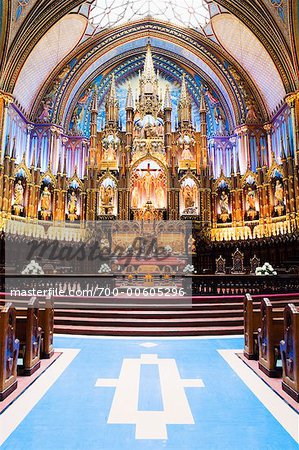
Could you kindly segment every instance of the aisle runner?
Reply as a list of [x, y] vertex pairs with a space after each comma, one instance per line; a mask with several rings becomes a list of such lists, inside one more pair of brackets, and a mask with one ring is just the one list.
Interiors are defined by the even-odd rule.
[[153, 339], [121, 338], [55, 337], [56, 348], [64, 347], [65, 351], [64, 364], [53, 364], [50, 370], [40, 377], [0, 418], [0, 434], [1, 450], [59, 450], [219, 450], [263, 450], [267, 448], [274, 450], [295, 450], [299, 446], [295, 443], [297, 414], [287, 409], [283, 400], [273, 401], [273, 392], [254, 375], [248, 373], [249, 368], [236, 363], [232, 349], [241, 349], [244, 341], [240, 338], [193, 338]]

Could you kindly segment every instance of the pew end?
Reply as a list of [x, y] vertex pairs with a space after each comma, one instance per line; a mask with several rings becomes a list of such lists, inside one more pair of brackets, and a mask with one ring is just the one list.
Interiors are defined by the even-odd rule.
[[254, 309], [253, 299], [252, 299], [251, 295], [247, 293], [244, 297], [244, 355], [247, 359], [252, 360], [258, 360], [258, 335], [257, 331], [260, 318], [260, 312]]
[[285, 309], [284, 314], [284, 339], [280, 342], [280, 346], [283, 374], [282, 389], [297, 402], [299, 402], [299, 309], [293, 304], [288, 304]]
[[282, 368], [277, 366], [277, 362], [280, 357], [280, 342], [283, 336], [284, 322], [282, 317], [275, 317], [275, 316], [271, 302], [267, 298], [263, 298], [261, 304], [261, 326], [258, 330], [259, 361], [259, 369], [265, 373], [269, 378], [279, 378], [282, 374]]
[[22, 359], [22, 365], [18, 365], [18, 372], [20, 375], [29, 376], [31, 375], [40, 368], [40, 359], [41, 341], [42, 331], [39, 325], [39, 301], [35, 298], [33, 298], [29, 301], [26, 315], [17, 316], [17, 325], [16, 323], [17, 336], [20, 341], [20, 355]]
[[41, 355], [41, 358], [48, 359], [52, 357], [54, 353], [53, 339], [54, 335], [54, 301], [50, 298], [46, 298], [45, 305], [44, 309], [40, 309], [39, 314], [39, 324], [42, 329]]
[[17, 387], [17, 365], [19, 350], [19, 340], [15, 338], [16, 328], [16, 313], [12, 303], [7, 303], [0, 309], [0, 401], [5, 400]]

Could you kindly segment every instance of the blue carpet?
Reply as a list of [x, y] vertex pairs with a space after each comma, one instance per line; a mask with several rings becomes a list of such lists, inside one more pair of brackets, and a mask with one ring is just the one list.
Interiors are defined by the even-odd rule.
[[[2, 446], [3, 449], [18, 450], [154, 450], [166, 449], [187, 450], [279, 450], [298, 449], [297, 444], [247, 387], [216, 350], [221, 349], [242, 349], [243, 339], [169, 340], [84, 339], [68, 337], [55, 337], [55, 348], [77, 348], [82, 350], [49, 390]], [[135, 439], [135, 424], [111, 424], [107, 423], [116, 387], [95, 387], [97, 378], [118, 379], [120, 374], [124, 358], [140, 359], [141, 355], [158, 355], [158, 359], [167, 358], [174, 359], [181, 379], [202, 379], [204, 387], [186, 387], [185, 391], [195, 424], [167, 424], [167, 439]], [[140, 366], [140, 386], [137, 404], [140, 411], [162, 411], [163, 394], [160, 387], [158, 365], [148, 363]], [[158, 344], [151, 347], [139, 346], [147, 342]]]

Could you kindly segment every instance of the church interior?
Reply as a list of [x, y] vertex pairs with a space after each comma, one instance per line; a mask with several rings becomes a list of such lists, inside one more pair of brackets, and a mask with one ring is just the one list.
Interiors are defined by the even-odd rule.
[[59, 0], [0, 0], [0, 415], [0, 448], [27, 450], [121, 449], [226, 450], [298, 449], [299, 440], [299, 2], [295, 0]]

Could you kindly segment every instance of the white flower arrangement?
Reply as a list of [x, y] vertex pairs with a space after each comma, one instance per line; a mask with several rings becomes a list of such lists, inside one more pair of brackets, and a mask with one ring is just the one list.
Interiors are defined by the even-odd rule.
[[272, 266], [272, 265], [266, 262], [262, 267], [257, 267], [255, 273], [255, 274], [259, 276], [266, 275], [270, 275], [274, 276], [278, 274], [277, 273]]
[[133, 246], [131, 245], [129, 245], [126, 250], [125, 253], [127, 255], [132, 255], [133, 253]]
[[111, 271], [111, 269], [109, 265], [105, 263], [101, 265], [99, 271], [98, 269], [98, 273], [110, 273]]
[[171, 254], [173, 249], [172, 248], [170, 245], [168, 245], [164, 247], [164, 250], [166, 254]]
[[185, 266], [183, 270], [183, 273], [193, 273], [195, 270], [194, 266], [191, 264], [189, 264]]
[[25, 268], [22, 272], [23, 275], [43, 275], [44, 273], [43, 269], [42, 268], [35, 260], [31, 260], [30, 262]]

